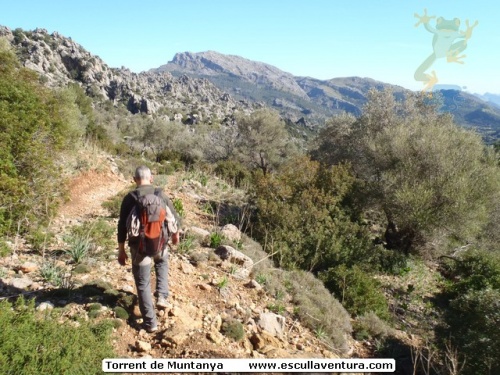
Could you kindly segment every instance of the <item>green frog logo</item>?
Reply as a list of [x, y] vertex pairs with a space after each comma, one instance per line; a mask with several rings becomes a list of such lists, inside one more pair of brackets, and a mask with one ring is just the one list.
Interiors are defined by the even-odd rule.
[[[466, 19], [466, 31], [459, 31], [461, 22], [457, 17], [452, 20], [447, 20], [442, 17], [437, 18], [435, 27], [430, 26], [430, 20], [437, 16], [427, 16], [427, 9], [424, 9], [424, 14], [421, 16], [416, 13], [413, 15], [420, 20], [415, 25], [416, 28], [422, 23], [426, 30], [434, 34], [432, 43], [433, 49], [432, 53], [417, 69], [414, 75], [416, 81], [423, 82], [424, 86], [423, 91], [427, 90], [431, 91], [433, 87], [438, 81], [435, 70], [429, 74], [425, 72], [432, 66], [437, 59], [446, 57], [447, 61], [462, 64], [464, 64], [464, 59], [467, 55], [459, 55], [467, 48], [467, 44], [472, 35], [473, 28], [477, 26], [479, 22], [477, 20], [471, 27]], [[456, 39], [464, 39], [459, 41]]]

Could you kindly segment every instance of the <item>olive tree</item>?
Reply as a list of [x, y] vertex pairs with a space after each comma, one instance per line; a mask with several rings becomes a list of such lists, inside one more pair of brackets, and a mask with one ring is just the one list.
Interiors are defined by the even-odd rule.
[[289, 157], [296, 152], [296, 148], [292, 142], [283, 122], [277, 113], [269, 110], [258, 110], [247, 116], [239, 116], [237, 119], [237, 127], [239, 136], [238, 145], [238, 156], [242, 162], [251, 167], [260, 169], [264, 175], [274, 169], [285, 161]]
[[370, 198], [368, 202], [382, 209], [386, 219], [386, 230], [385, 237], [388, 247], [397, 248], [407, 252], [431, 241], [437, 234], [466, 241], [473, 239], [487, 223], [493, 199], [499, 188], [499, 170], [492, 151], [485, 147], [479, 135], [455, 125], [451, 116], [437, 112], [437, 105], [422, 95], [410, 94], [403, 100], [397, 100], [390, 91], [378, 92], [373, 91], [361, 117], [357, 119], [350, 118], [336, 119], [320, 133], [314, 155], [319, 160], [332, 164], [347, 161], [351, 163], [357, 177], [365, 183], [365, 194]]

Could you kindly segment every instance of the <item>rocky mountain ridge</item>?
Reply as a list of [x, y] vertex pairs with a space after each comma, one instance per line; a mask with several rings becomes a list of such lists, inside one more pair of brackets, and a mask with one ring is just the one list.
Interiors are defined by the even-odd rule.
[[9, 41], [25, 67], [37, 72], [43, 82], [52, 87], [65, 85], [69, 82], [76, 82], [81, 85], [89, 96], [99, 99], [110, 99], [115, 105], [124, 104], [131, 113], [159, 114], [171, 120], [177, 119], [194, 114], [200, 119], [214, 117], [221, 120], [232, 116], [235, 110], [246, 111], [252, 109], [247, 105], [237, 101], [216, 87], [206, 79], [192, 78], [185, 75], [175, 77], [169, 73], [134, 73], [125, 68], [110, 68], [100, 57], [93, 55], [76, 42], [55, 32], [50, 34], [44, 29], [39, 28], [33, 31], [13, 30], [0, 26], [0, 37], [4, 37]]
[[[287, 118], [296, 123], [300, 122], [312, 128], [322, 123], [325, 119], [341, 112], [347, 112], [357, 116], [361, 114], [362, 108], [367, 101], [369, 90], [391, 89], [397, 96], [402, 97], [408, 90], [402, 87], [374, 80], [370, 78], [352, 77], [335, 78], [328, 80], [321, 80], [309, 77], [297, 77], [266, 64], [248, 60], [240, 57], [210, 51], [197, 53], [177, 53], [169, 63], [149, 71], [158, 73], [168, 71], [177, 76], [184, 74], [189, 76], [208, 79], [218, 87], [236, 98], [250, 102], [260, 101], [278, 110]], [[442, 110], [453, 114], [458, 124], [466, 127], [478, 129], [488, 142], [500, 138], [500, 109], [493, 100], [495, 96], [478, 97], [461, 90], [453, 90], [444, 85], [440, 85], [445, 89], [437, 91], [442, 95], [443, 101]]]
[[[309, 77], [296, 77], [273, 66], [232, 55], [226, 55], [211, 51], [196, 53], [185, 52], [176, 54], [169, 63], [143, 73], [134, 73], [125, 68], [111, 68], [97, 56], [93, 55], [70, 38], [65, 37], [56, 32], [49, 34], [45, 29], [37, 29], [33, 31], [13, 30], [0, 26], [0, 37], [5, 37], [16, 51], [24, 66], [39, 73], [41, 80], [50, 86], [64, 85], [70, 82], [76, 82], [84, 88], [87, 94], [97, 100], [110, 100], [116, 105], [124, 105], [132, 113], [154, 114], [167, 120], [182, 121], [189, 123], [200, 121], [208, 122], [232, 123], [235, 112], [249, 113], [258, 108], [268, 106], [277, 109], [291, 126], [304, 136], [323, 124], [325, 119], [342, 112], [359, 115], [371, 89], [381, 90], [389, 87], [399, 97], [409, 90], [368, 78], [350, 77], [321, 80]], [[477, 129], [488, 143], [500, 138], [500, 107], [460, 90], [441, 90], [443, 101], [442, 110], [453, 114], [458, 124], [467, 127]]]

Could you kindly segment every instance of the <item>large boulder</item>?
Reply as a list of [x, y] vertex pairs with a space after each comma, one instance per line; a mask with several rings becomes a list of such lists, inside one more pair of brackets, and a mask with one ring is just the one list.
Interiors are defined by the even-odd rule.
[[285, 329], [285, 319], [283, 316], [270, 312], [266, 313], [261, 313], [257, 322], [257, 325], [262, 329], [269, 333], [273, 336], [282, 337]]
[[241, 232], [235, 225], [231, 224], [226, 224], [220, 231], [223, 236], [227, 239], [234, 242], [237, 242], [241, 240], [242, 234]]

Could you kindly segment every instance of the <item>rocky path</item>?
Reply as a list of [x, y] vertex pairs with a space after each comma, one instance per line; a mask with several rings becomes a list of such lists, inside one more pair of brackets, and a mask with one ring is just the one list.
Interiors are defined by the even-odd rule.
[[[181, 199], [186, 212], [183, 225], [195, 244], [189, 251], [175, 247], [170, 254], [169, 281], [173, 308], [166, 310], [158, 310], [159, 330], [151, 335], [140, 328], [141, 318], [137, 305], [129, 309], [130, 317], [122, 322], [113, 334], [113, 344], [118, 357], [199, 358], [249, 358], [305, 358], [336, 357], [333, 353], [288, 313], [286, 317], [271, 312], [267, 306], [275, 300], [264, 292], [263, 288], [242, 269], [248, 267], [248, 259], [232, 247], [224, 255], [200, 244], [206, 243], [206, 235], [215, 229], [198, 202], [208, 190], [198, 189], [200, 184], [175, 176], [169, 178], [166, 189], [171, 198]], [[103, 172], [89, 171], [75, 178], [70, 184], [70, 200], [61, 208], [59, 217], [54, 221], [54, 227], [74, 225], [102, 217], [109, 220], [107, 211], [101, 206], [103, 202], [131, 184], [122, 177], [108, 170]], [[72, 275], [72, 281], [77, 288], [96, 281], [110, 286], [102, 295], [112, 291], [130, 296], [136, 295], [130, 263], [123, 268], [116, 262], [117, 251], [104, 257], [88, 260], [87, 272]], [[15, 290], [43, 291], [51, 286], [39, 276], [41, 264], [47, 259], [28, 251], [19, 251], [12, 262], [0, 260], [0, 265], [9, 271], [2, 280], [3, 292], [7, 294], [16, 273], [23, 275], [21, 279], [32, 280], [25, 285], [17, 285]], [[89, 319], [92, 302], [49, 300], [47, 305], [62, 306], [69, 310], [68, 315], [79, 315]], [[103, 303], [98, 318], [118, 318], [113, 306]], [[76, 268], [66, 260], [60, 259], [55, 263], [69, 271]], [[230, 228], [236, 236], [242, 236], [236, 228]], [[288, 306], [286, 311], [292, 311], [294, 307]], [[31, 264], [31, 269], [22, 267]], [[96, 301], [103, 297], [98, 295]]]

